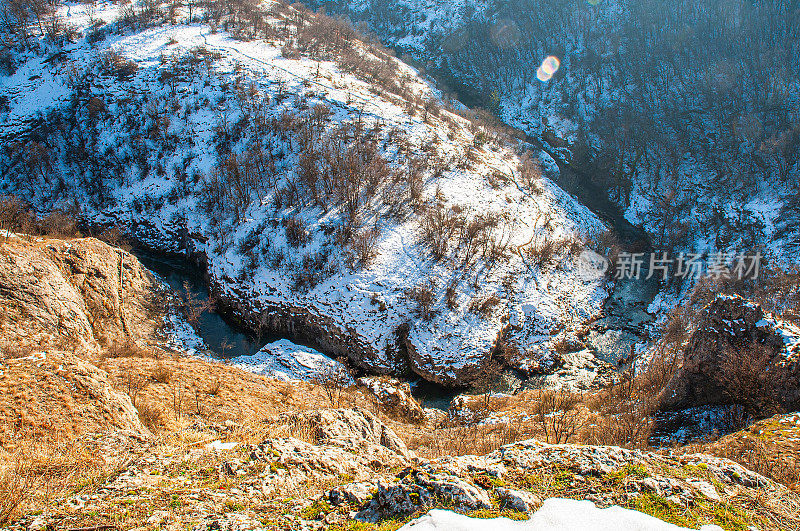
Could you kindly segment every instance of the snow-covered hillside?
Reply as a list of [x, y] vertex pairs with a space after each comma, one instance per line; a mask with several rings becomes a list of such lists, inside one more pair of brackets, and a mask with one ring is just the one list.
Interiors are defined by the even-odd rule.
[[253, 329], [280, 333], [332, 355], [346, 355], [357, 365], [376, 374], [411, 370], [429, 380], [451, 385], [475, 379], [509, 329], [529, 343], [516, 345], [522, 357], [539, 357], [598, 313], [606, 292], [601, 280], [574, 276], [576, 256], [584, 247], [579, 238], [605, 230], [597, 218], [547, 179], [539, 178], [534, 165], [510, 143], [440, 107], [434, 92], [409, 68], [381, 50], [351, 39], [335, 22], [274, 3], [253, 11], [214, 12], [183, 8], [173, 12], [145, 11], [144, 5], [64, 4], [58, 14], [78, 32], [60, 48], [42, 38], [14, 57], [13, 73], [0, 77], [0, 92], [8, 101], [0, 125], [5, 148], [2, 154], [2, 189], [33, 202], [41, 209], [62, 208], [88, 221], [118, 226], [149, 246], [166, 251], [198, 253], [206, 258], [212, 286], [223, 304]]
[[[585, 174], [625, 210], [630, 222], [645, 225], [657, 246], [705, 251], [760, 248], [780, 260], [794, 262], [800, 239], [798, 231], [800, 128], [799, 36], [800, 12], [795, 2], [754, 2], [739, 0], [720, 4], [691, 0], [667, 3], [620, 0], [586, 1], [539, 0], [434, 2], [427, 0], [317, 0], [309, 4], [366, 23], [386, 44], [410, 55], [469, 104], [488, 107], [508, 123], [541, 140], [553, 154]], [[540, 81], [536, 71], [548, 55], [561, 60], [557, 72]]]

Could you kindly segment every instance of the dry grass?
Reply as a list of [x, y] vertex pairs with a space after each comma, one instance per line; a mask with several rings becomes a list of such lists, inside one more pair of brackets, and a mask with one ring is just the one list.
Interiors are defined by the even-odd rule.
[[14, 517], [19, 506], [27, 499], [34, 487], [31, 476], [17, 457], [15, 456], [5, 460], [5, 462], [0, 468], [0, 526], [5, 525], [10, 519]]
[[491, 452], [505, 445], [515, 442], [532, 438], [536, 433], [535, 428], [531, 425], [504, 424], [490, 425], [456, 425], [431, 428], [424, 427], [404, 433], [409, 447], [421, 457], [432, 459], [446, 456], [469, 455], [483, 455]]
[[583, 443], [592, 433], [591, 429], [599, 420], [598, 415], [586, 406], [590, 396], [561, 391], [539, 390], [528, 390], [513, 396], [478, 395], [467, 397], [457, 418], [446, 417], [433, 424], [429, 423], [416, 427], [396, 426], [396, 430], [406, 441], [409, 447], [423, 457], [434, 458], [450, 455], [480, 455], [489, 453], [504, 445], [533, 438], [553, 444], [568, 442]]
[[110, 440], [104, 441], [93, 434], [74, 440], [22, 440], [12, 453], [0, 450], [0, 490], [0, 526], [20, 514], [48, 509], [55, 499], [81, 491], [90, 490], [106, 480], [115, 472], [122, 469], [132, 456], [132, 446]]
[[733, 460], [752, 470], [783, 484], [800, 493], [800, 424], [796, 419], [800, 419], [799, 415], [777, 415], [753, 424], [747, 428], [724, 436], [711, 442], [690, 444], [682, 448], [681, 451], [708, 453]]

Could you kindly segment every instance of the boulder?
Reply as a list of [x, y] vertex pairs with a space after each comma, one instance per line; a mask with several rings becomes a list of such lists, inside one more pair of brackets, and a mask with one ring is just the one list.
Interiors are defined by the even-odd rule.
[[329, 491], [328, 497], [333, 505], [340, 505], [347, 504], [361, 506], [372, 497], [373, 493], [377, 490], [377, 485], [370, 482], [357, 482], [338, 486]]
[[491, 500], [487, 492], [463, 478], [446, 474], [430, 474], [420, 471], [412, 471], [393, 484], [380, 484], [367, 506], [359, 513], [358, 518], [373, 521], [411, 514], [423, 508], [432, 506], [436, 500], [444, 500], [457, 510], [466, 511], [491, 507]]
[[383, 377], [366, 377], [358, 379], [358, 383], [367, 388], [389, 412], [415, 423], [425, 422], [426, 416], [425, 412], [418, 402], [413, 398], [409, 384], [393, 378]]
[[515, 489], [511, 489], [502, 487], [497, 487], [495, 492], [502, 506], [507, 507], [520, 512], [531, 512], [542, 503], [542, 499], [530, 492]]
[[385, 425], [371, 413], [360, 408], [354, 409], [325, 409], [280, 415], [273, 421], [277, 424], [282, 424], [300, 427], [311, 436], [315, 444], [335, 446], [356, 450], [366, 453], [379, 455], [394, 454], [404, 459], [413, 458], [414, 454], [407, 448], [405, 444], [389, 427]]

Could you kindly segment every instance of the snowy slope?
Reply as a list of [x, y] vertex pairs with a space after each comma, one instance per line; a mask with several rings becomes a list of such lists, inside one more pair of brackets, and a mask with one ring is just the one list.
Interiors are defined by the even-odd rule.
[[[347, 355], [359, 366], [377, 373], [411, 371], [444, 384], [464, 383], [485, 361], [510, 324], [538, 343], [520, 347], [540, 354], [558, 331], [573, 330], [598, 312], [607, 292], [600, 281], [574, 277], [574, 255], [559, 243], [557, 264], [543, 268], [531, 263], [525, 254], [534, 239], [561, 242], [605, 230], [597, 218], [545, 178], [532, 187], [517, 181], [519, 154], [446, 110], [433, 118], [407, 101], [351, 74], [335, 62], [284, 53], [282, 41], [240, 40], [206, 24], [160, 24], [147, 28], [113, 30], [93, 46], [84, 39], [67, 46], [58, 61], [48, 53], [27, 53], [13, 75], [0, 77], [0, 92], [10, 99], [0, 133], [28, 148], [35, 145], [49, 148], [48, 171], [32, 170], [5, 152], [3, 188], [31, 200], [43, 209], [56, 206], [77, 210], [89, 221], [120, 225], [146, 244], [163, 250], [193, 252], [206, 256], [212, 285], [222, 302], [250, 326], [279, 332], [316, 345], [327, 355]], [[331, 234], [344, 225], [342, 204], [320, 206], [301, 196], [288, 206], [282, 194], [296, 183], [303, 152], [302, 125], [281, 129], [289, 116], [310, 121], [317, 106], [325, 106], [317, 141], [349, 140], [353, 129], [371, 140], [394, 174], [401, 175], [425, 152], [443, 164], [423, 167], [420, 198], [413, 207], [386, 183], [361, 205], [361, 226], [375, 228], [374, 257], [368, 264], [354, 264], [348, 247], [336, 244]], [[460, 213], [464, 223], [483, 215], [496, 220], [486, 240], [499, 253], [490, 261], [485, 251], [465, 261], [459, 237], [449, 239], [450, 257], [436, 260], [421, 237], [422, 212], [433, 208]], [[246, 160], [257, 140], [274, 166], [274, 185], [251, 189], [235, 214], [229, 198], [209, 207], [208, 190], [230, 153]], [[426, 101], [436, 96], [411, 68], [390, 58], [410, 95]], [[83, 4], [68, 4], [61, 11], [67, 22], [88, 33], [90, 19]], [[113, 4], [100, 4], [92, 18], [112, 23], [119, 9]], [[429, 312], [421, 317], [415, 290], [430, 291]], [[287, 235], [290, 222], [302, 225], [305, 236], [293, 243]], [[314, 281], [303, 285], [302, 271], [313, 266]], [[128, 77], [117, 66], [127, 61], [137, 66]], [[496, 301], [484, 312], [473, 309], [484, 300]], [[403, 208], [399, 214], [386, 205], [387, 196]], [[407, 345], [410, 359], [401, 358]], [[477, 133], [490, 140], [478, 142]]]
[[[504, 121], [547, 143], [554, 154], [576, 164], [623, 208], [628, 221], [645, 226], [656, 245], [708, 252], [760, 248], [779, 260], [794, 264], [799, 243], [797, 214], [800, 141], [797, 21], [773, 3], [732, 2], [721, 12], [701, 0], [666, 4], [613, 0], [574, 2], [540, 0], [432, 2], [428, 0], [315, 0], [311, 4], [368, 24], [386, 44], [410, 55], [469, 104], [492, 108]], [[557, 74], [544, 81], [537, 79], [536, 68], [551, 54], [561, 61]], [[786, 61], [754, 59], [786, 57]]]
[[[243, 370], [286, 381], [297, 380], [320, 380], [341, 374], [343, 380], [347, 374], [346, 370], [342, 365], [319, 352], [309, 348], [294, 344], [286, 340], [280, 340], [265, 345], [259, 352], [254, 355], [239, 356], [230, 360], [232, 365]], [[352, 378], [346, 377], [352, 384]]]

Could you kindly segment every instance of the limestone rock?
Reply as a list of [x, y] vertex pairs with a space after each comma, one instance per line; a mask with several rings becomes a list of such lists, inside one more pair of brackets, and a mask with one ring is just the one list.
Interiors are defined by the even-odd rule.
[[337, 486], [329, 491], [328, 496], [332, 504], [337, 505], [348, 504], [360, 506], [372, 497], [373, 493], [377, 488], [376, 484], [369, 482], [357, 482], [345, 485]]
[[402, 466], [403, 462], [396, 457], [393, 462], [385, 455], [383, 460], [348, 449], [327, 445], [318, 445], [292, 438], [273, 438], [265, 441], [251, 451], [251, 463], [268, 463], [271, 470], [268, 484], [270, 492], [283, 492], [304, 484], [319, 485], [339, 480], [343, 477], [351, 478], [357, 482], [367, 482], [379, 477], [379, 473], [393, 466]]
[[413, 398], [409, 384], [392, 378], [380, 377], [366, 377], [358, 379], [358, 382], [369, 390], [381, 403], [385, 407], [394, 414], [410, 421], [419, 423], [424, 421], [426, 416], [425, 412], [417, 401]]
[[491, 507], [491, 500], [487, 492], [462, 478], [447, 474], [430, 474], [420, 471], [410, 471], [397, 482], [390, 484], [379, 484], [378, 489], [366, 507], [359, 513], [359, 517], [370, 521], [411, 514], [422, 508], [430, 507], [435, 500], [445, 500], [457, 510], [465, 511]]
[[502, 506], [507, 507], [522, 512], [529, 512], [533, 510], [542, 503], [541, 499], [532, 493], [520, 490], [499, 487], [494, 490]]
[[385, 425], [371, 413], [358, 407], [357, 409], [326, 409], [280, 415], [274, 422], [304, 427], [313, 437], [316, 443], [360, 450], [365, 455], [375, 454], [380, 456], [390, 452], [405, 459], [414, 457], [413, 452], [409, 451], [405, 444], [390, 428]]
[[65, 240], [13, 236], [0, 241], [0, 334], [8, 345], [41, 344], [69, 347], [94, 347], [149, 338], [161, 321], [153, 317], [154, 302], [153, 295], [159, 288], [157, 281], [132, 255], [93, 238], [84, 238]]

